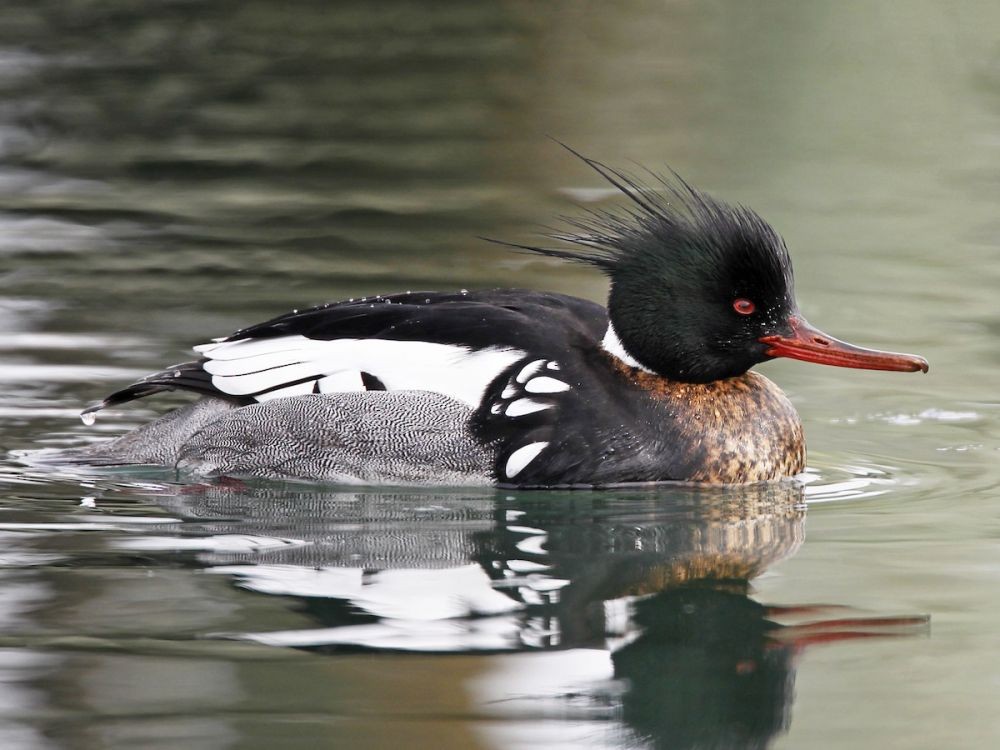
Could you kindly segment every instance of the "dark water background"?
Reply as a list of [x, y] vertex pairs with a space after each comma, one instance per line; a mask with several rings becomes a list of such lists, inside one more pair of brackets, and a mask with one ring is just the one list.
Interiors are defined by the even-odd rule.
[[290, 486], [192, 485], [163, 472], [92, 477], [44, 474], [11, 461], [0, 466], [0, 746], [7, 748], [590, 747], [985, 748], [1000, 740], [1000, 378], [1000, 7], [996, 3], [864, 2], [379, 3], [7, 0], [0, 10], [0, 446], [13, 450], [80, 443], [142, 423], [171, 402], [142, 402], [84, 428], [78, 409], [135, 376], [187, 357], [187, 347], [289, 309], [342, 297], [409, 289], [521, 285], [603, 298], [604, 281], [583, 269], [508, 253], [475, 237], [529, 238], [558, 214], [611, 203], [602, 182], [548, 138], [553, 136], [614, 165], [670, 166], [717, 195], [754, 206], [784, 234], [796, 262], [798, 298], [812, 323], [858, 344], [920, 352], [933, 364], [929, 376], [854, 372], [783, 362], [760, 368], [787, 390], [805, 419], [811, 466], [808, 486], [725, 491], [655, 490], [582, 493], [412, 492]]

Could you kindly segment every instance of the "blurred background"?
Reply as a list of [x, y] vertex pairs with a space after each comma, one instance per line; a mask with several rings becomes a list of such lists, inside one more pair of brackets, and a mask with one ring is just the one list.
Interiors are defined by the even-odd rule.
[[[181, 480], [52, 476], [6, 461], [0, 474], [0, 737], [5, 747], [104, 747], [541, 746], [982, 748], [1000, 739], [1000, 603], [1000, 395], [1000, 6], [995, 3], [748, 2], [715, 1], [278, 3], [261, 0], [6, 0], [0, 7], [0, 446], [22, 449], [83, 443], [143, 423], [172, 402], [142, 402], [83, 428], [78, 409], [139, 375], [189, 356], [189, 346], [297, 307], [369, 293], [499, 286], [546, 288], [603, 300], [606, 282], [589, 270], [509, 252], [479, 237], [531, 242], [560, 216], [621, 201], [553, 138], [615, 167], [671, 169], [718, 197], [752, 206], [777, 228], [792, 250], [801, 309], [823, 331], [858, 344], [921, 353], [932, 362], [928, 376], [857, 372], [779, 361], [760, 368], [785, 389], [802, 413], [811, 450], [805, 497], [769, 498], [767, 511], [703, 512], [744, 498], [563, 496], [538, 509], [541, 493], [485, 494], [454, 506], [452, 497], [236, 492], [206, 507], [184, 499], [191, 489]], [[380, 605], [296, 577], [317, 566], [423, 571], [429, 590], [444, 587], [441, 569], [506, 570], [514, 558], [539, 591], [574, 584], [573, 611], [516, 616], [499, 630], [519, 643], [469, 639], [479, 609], [443, 609], [434, 631], [407, 626], [424, 606], [390, 587]], [[910, 638], [837, 638], [816, 648], [798, 632], [775, 641], [772, 614], [818, 604], [850, 608], [853, 617], [930, 616], [931, 627]], [[677, 559], [728, 560], [706, 578], [756, 578], [753, 587], [678, 593]], [[660, 591], [630, 611], [630, 626], [592, 625], [594, 605]], [[355, 627], [374, 620], [393, 626], [394, 640], [369, 631], [266, 639], [262, 633]], [[294, 539], [325, 554], [274, 561], [273, 540]], [[499, 575], [472, 587], [528, 608], [559, 603], [508, 596]], [[734, 685], [758, 663], [721, 646], [740, 642], [768, 666], [758, 683]], [[542, 540], [526, 563], [517, 518], [527, 513]], [[360, 565], [389, 537], [410, 534], [414, 544]], [[435, 558], [442, 517], [453, 526], [445, 561]], [[656, 558], [621, 568], [621, 546]], [[361, 549], [353, 563], [342, 553], [346, 526]], [[689, 631], [676, 618], [697, 610], [709, 619]], [[423, 520], [400, 509], [451, 508]], [[661, 636], [628, 646], [640, 631]]]

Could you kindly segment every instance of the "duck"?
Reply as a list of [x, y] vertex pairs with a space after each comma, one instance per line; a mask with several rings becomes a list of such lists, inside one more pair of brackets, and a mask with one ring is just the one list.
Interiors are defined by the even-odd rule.
[[622, 206], [574, 217], [539, 245], [499, 242], [514, 250], [584, 265], [602, 272], [609, 281], [607, 306], [565, 294], [525, 289], [398, 293], [339, 301], [290, 312], [194, 347], [199, 357], [152, 373], [87, 407], [81, 415], [87, 424], [103, 409], [169, 391], [191, 392], [201, 398], [119, 438], [83, 448], [76, 458], [104, 465], [150, 463], [204, 475], [318, 480], [367, 485], [484, 485], [530, 487], [588, 487], [663, 482], [734, 485], [789, 479], [806, 469], [806, 449], [801, 419], [781, 388], [751, 368], [778, 357], [848, 368], [906, 372], [929, 371], [924, 357], [858, 347], [827, 335], [806, 322], [795, 299], [792, 266], [787, 246], [775, 229], [748, 206], [727, 203], [692, 186], [675, 172], [641, 176], [576, 154], [625, 198]]

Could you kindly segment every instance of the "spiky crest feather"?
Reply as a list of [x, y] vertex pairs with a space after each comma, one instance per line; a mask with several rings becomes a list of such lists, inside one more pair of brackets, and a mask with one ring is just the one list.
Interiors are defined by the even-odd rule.
[[[632, 206], [613, 210], [582, 208], [584, 216], [559, 216], [560, 220], [573, 231], [556, 231], [544, 235], [553, 240], [583, 248], [584, 251], [489, 240], [517, 250], [594, 266], [610, 275], [636, 262], [663, 261], [679, 264], [678, 271], [683, 272], [683, 265], [688, 262], [725, 268], [733, 264], [754, 267], [791, 288], [791, 266], [784, 241], [770, 225], [753, 210], [741, 204], [731, 205], [695, 188], [676, 172], [668, 167], [669, 177], [644, 168], [656, 186], [650, 186], [635, 175], [588, 157], [565, 144], [560, 144], [628, 198]], [[746, 257], [737, 257], [740, 249]]]

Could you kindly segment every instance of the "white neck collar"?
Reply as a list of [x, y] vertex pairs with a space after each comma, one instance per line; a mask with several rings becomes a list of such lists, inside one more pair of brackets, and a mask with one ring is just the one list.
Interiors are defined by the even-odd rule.
[[615, 330], [613, 324], [609, 322], [607, 331], [601, 345], [604, 350], [630, 367], [639, 369], [645, 372], [652, 373], [650, 369], [642, 365], [629, 354], [624, 347]]

